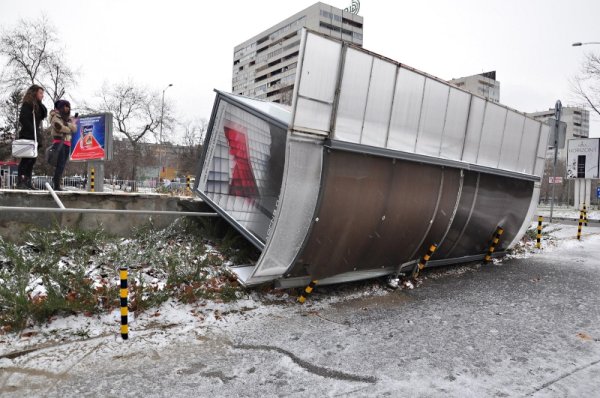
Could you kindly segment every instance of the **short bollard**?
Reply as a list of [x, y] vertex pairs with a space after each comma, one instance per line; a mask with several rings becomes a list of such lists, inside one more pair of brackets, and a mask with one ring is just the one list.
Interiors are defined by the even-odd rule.
[[431, 244], [428, 250], [425, 255], [422, 256], [417, 265], [413, 270], [412, 275], [413, 279], [418, 277], [420, 273], [420, 271], [424, 269], [433, 254], [436, 250], [437, 248], [437, 244]]
[[95, 169], [93, 168], [91, 168], [90, 173], [90, 190], [91, 192], [95, 192]]
[[317, 280], [312, 280], [309, 285], [305, 288], [303, 293], [299, 296], [297, 300], [300, 304], [304, 304], [308, 296], [311, 294], [315, 287], [318, 282]]
[[588, 223], [587, 208], [585, 204], [583, 205], [584, 219], [584, 226], [587, 227], [588, 225]]
[[121, 329], [121, 336], [124, 341], [128, 339], [128, 281], [128, 270], [125, 266], [120, 269], [120, 297]]
[[584, 212], [585, 211], [581, 210], [578, 224], [577, 239], [580, 240], [581, 240], [582, 227], [584, 220]]
[[191, 190], [191, 183], [190, 185], [191, 179], [189, 175], [186, 178], [186, 186], [188, 191]]
[[538, 216], [537, 236], [536, 239], [536, 248], [538, 249], [542, 248], [541, 247], [542, 229], [543, 217], [544, 216]]
[[498, 226], [493, 238], [489, 249], [488, 250], [487, 254], [485, 255], [484, 262], [489, 264], [492, 260], [492, 256], [499, 242], [500, 238], [504, 231], [502, 227]]

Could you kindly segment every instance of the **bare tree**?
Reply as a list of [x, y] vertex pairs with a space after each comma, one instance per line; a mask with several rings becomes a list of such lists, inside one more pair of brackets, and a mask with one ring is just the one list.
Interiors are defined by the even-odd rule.
[[68, 65], [64, 64], [60, 57], [55, 53], [48, 57], [44, 62], [45, 77], [45, 82], [44, 86], [52, 101], [55, 102], [64, 97], [68, 88], [75, 86], [76, 74]]
[[208, 124], [206, 119], [203, 118], [198, 120], [190, 120], [180, 123], [183, 134], [181, 139], [180, 156], [180, 163], [182, 170], [185, 174], [192, 174], [196, 171], [195, 168], [200, 156], [202, 148], [202, 144], [207, 130]]
[[57, 40], [54, 28], [45, 17], [30, 21], [21, 19], [13, 29], [4, 31], [0, 37], [0, 54], [7, 58], [6, 66], [8, 70], [7, 75], [9, 76], [4, 76], [6, 83], [13, 87], [18, 87], [28, 84], [41, 84], [40, 78], [43, 73], [44, 64], [48, 59], [51, 54], [53, 45], [57, 42]]
[[[136, 180], [137, 168], [141, 156], [142, 143], [147, 142], [151, 136], [156, 137], [161, 119], [161, 98], [158, 92], [153, 92], [132, 82], [127, 82], [110, 85], [104, 85], [99, 95], [99, 102], [95, 109], [104, 112], [109, 112], [113, 114], [113, 124], [116, 132], [122, 134], [131, 145], [132, 159], [121, 159], [121, 161], [131, 165], [131, 177]], [[170, 131], [172, 122], [170, 103], [165, 102], [163, 117], [163, 131]]]
[[2, 124], [0, 126], [0, 160], [3, 160], [11, 156], [11, 142], [14, 138], [20, 126], [19, 123], [19, 107], [23, 94], [23, 92], [19, 90], [13, 90], [10, 94], [7, 99], [0, 101], [0, 120], [2, 120]]
[[39, 19], [29, 20], [21, 19], [14, 28], [3, 31], [0, 35], [0, 55], [6, 59], [4, 71], [0, 77], [0, 82], [7, 92], [24, 89], [26, 85], [37, 84], [45, 88], [53, 102], [63, 97], [69, 88], [74, 85], [76, 74], [64, 61], [64, 50], [60, 48], [60, 44], [55, 28], [46, 17], [42, 15]]
[[600, 55], [588, 53], [582, 65], [580, 75], [572, 79], [572, 84], [573, 90], [578, 97], [582, 99], [585, 103], [591, 107], [593, 111], [600, 115]]

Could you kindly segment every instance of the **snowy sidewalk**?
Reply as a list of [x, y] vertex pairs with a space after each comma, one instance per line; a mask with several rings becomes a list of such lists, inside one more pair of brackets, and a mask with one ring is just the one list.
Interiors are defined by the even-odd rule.
[[572, 225], [551, 232], [553, 239], [545, 242], [545, 248], [489, 265], [472, 264], [425, 271], [417, 288], [391, 291], [374, 282], [329, 288], [319, 287], [305, 307], [294, 304], [293, 297], [253, 295], [232, 304], [181, 305], [170, 302], [135, 319], [129, 342], [119, 340], [117, 320], [108, 315], [98, 318], [75, 317], [56, 321], [48, 326], [29, 331], [30, 337], [0, 336], [2, 353], [15, 352], [33, 346], [49, 346], [0, 359], [0, 395], [21, 397], [52, 396], [147, 396], [151, 397], [224, 396], [422, 396], [467, 397], [498, 396], [594, 396], [600, 389], [600, 229], [585, 229], [582, 242], [575, 239]]

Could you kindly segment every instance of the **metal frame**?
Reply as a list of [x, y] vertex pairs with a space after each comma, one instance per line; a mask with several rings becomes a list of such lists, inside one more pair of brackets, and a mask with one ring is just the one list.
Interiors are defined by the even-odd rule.
[[[375, 278], [395, 274], [398, 270], [397, 266], [382, 268], [348, 272], [319, 280], [319, 285], [325, 285], [350, 282], [365, 279]], [[467, 256], [449, 260], [431, 260], [426, 264], [425, 268], [433, 268], [452, 264], [476, 262], [483, 260], [486, 254]], [[281, 278], [274, 280], [275, 287], [285, 289], [306, 286], [311, 280], [310, 276], [302, 277]], [[505, 251], [493, 252], [492, 258], [498, 258], [503, 256], [507, 253]], [[401, 272], [410, 269], [409, 265], [416, 263], [417, 260], [405, 264], [401, 268]], [[266, 280], [263, 282], [268, 282], [271, 280]]]
[[337, 140], [327, 139], [324, 144], [327, 148], [335, 149], [364, 154], [368, 154], [382, 157], [399, 159], [428, 164], [455, 168], [488, 174], [501, 176], [536, 182], [541, 180], [541, 177], [506, 170], [491, 168], [470, 163], [418, 154], [390, 149], [369, 146], [346, 142]]

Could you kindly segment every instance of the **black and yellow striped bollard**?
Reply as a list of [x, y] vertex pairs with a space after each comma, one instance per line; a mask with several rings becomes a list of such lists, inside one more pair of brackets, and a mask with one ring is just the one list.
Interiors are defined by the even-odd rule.
[[90, 171], [90, 190], [91, 192], [95, 192], [95, 168], [92, 167]]
[[580, 240], [581, 240], [582, 227], [584, 220], [584, 211], [582, 210], [580, 210], [580, 215], [578, 224], [577, 239]]
[[120, 302], [121, 324], [121, 336], [123, 340], [127, 340], [129, 328], [128, 327], [128, 270], [125, 266], [120, 269]]
[[584, 219], [584, 226], [587, 227], [588, 225], [588, 223], [587, 208], [585, 204], [583, 205]]
[[543, 216], [538, 216], [537, 236], [536, 246], [537, 250], [541, 248], [542, 230]]
[[490, 246], [486, 255], [485, 254], [484, 262], [489, 264], [492, 260], [492, 256], [495, 250], [495, 249], [499, 242], [500, 238], [502, 235], [504, 231], [502, 227], [498, 226], [495, 233]]
[[437, 249], [437, 244], [431, 244], [426, 254], [421, 257], [417, 265], [413, 270], [412, 275], [413, 278], [417, 278], [419, 275], [421, 270], [423, 270], [426, 266], [428, 262], [433, 254]]
[[317, 280], [312, 280], [306, 288], [305, 288], [303, 293], [299, 296], [297, 300], [300, 304], [304, 304], [307, 298], [313, 291], [315, 287], [318, 282]]
[[190, 183], [191, 179], [189, 175], [186, 178], [186, 186], [188, 191], [191, 190], [191, 185]]

